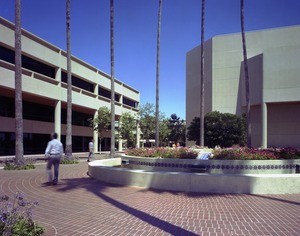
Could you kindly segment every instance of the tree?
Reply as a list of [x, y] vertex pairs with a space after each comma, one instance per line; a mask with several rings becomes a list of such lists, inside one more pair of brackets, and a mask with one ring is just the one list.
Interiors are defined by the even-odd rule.
[[242, 0], [240, 2], [240, 10], [241, 24], [242, 44], [243, 48], [244, 68], [245, 83], [246, 95], [247, 118], [247, 147], [250, 148], [251, 148], [252, 144], [251, 139], [252, 134], [251, 129], [251, 118], [250, 95], [250, 83], [248, 71], [247, 54], [246, 43], [244, 25], [244, 1]]
[[115, 71], [114, 64], [114, 0], [110, 0], [110, 41], [111, 63], [111, 141], [110, 156], [113, 158], [115, 155], [115, 103], [115, 97], [114, 78], [114, 69]]
[[155, 124], [156, 126], [155, 114], [154, 105], [149, 103], [144, 104], [146, 105], [141, 106], [140, 111], [140, 130], [141, 128], [143, 138], [148, 142], [149, 140], [155, 138]]
[[160, 117], [161, 119], [159, 128], [159, 132], [160, 144], [164, 146], [168, 145], [169, 138], [170, 132], [169, 125], [168, 127], [169, 121], [169, 120], [162, 115], [164, 114], [161, 114]]
[[201, 117], [200, 124], [200, 146], [204, 146], [204, 30], [205, 12], [205, 0], [202, 0], [202, 4], [201, 23], [201, 91], [200, 95], [201, 99], [200, 110], [200, 119]]
[[[149, 142], [149, 139], [153, 139], [155, 138], [156, 126], [156, 117], [154, 105], [149, 103], [144, 104], [146, 105], [141, 106], [139, 113], [140, 119], [140, 128], [142, 132], [142, 137], [147, 141], [145, 142]], [[159, 142], [166, 142], [166, 141], [168, 137], [168, 132], [167, 127], [164, 126], [168, 124], [167, 123], [164, 114], [160, 112], [159, 117], [160, 118], [159, 123]], [[160, 135], [164, 135], [161, 138]]]
[[134, 117], [128, 112], [124, 112], [120, 118], [121, 124], [119, 128], [119, 135], [121, 135], [123, 139], [127, 140], [127, 147], [134, 147], [135, 145], [135, 137], [133, 133], [134, 130], [136, 130], [136, 121]]
[[[244, 136], [245, 138], [245, 127], [244, 116], [239, 116], [232, 114], [226, 113], [222, 113], [215, 111], [206, 114], [205, 119], [205, 145], [209, 147], [214, 147], [218, 145], [222, 147], [229, 147], [236, 144], [243, 146], [245, 143]], [[190, 140], [196, 141], [196, 144], [199, 145], [199, 137], [200, 121], [200, 117], [195, 117], [188, 128], [187, 137]]]
[[98, 136], [100, 143], [100, 153], [101, 151], [101, 142], [104, 135], [104, 132], [108, 130], [110, 125], [110, 121], [111, 115], [110, 110], [106, 107], [101, 107], [98, 109], [98, 113], [94, 120], [92, 119], [90, 119], [90, 125], [94, 127], [92, 128], [98, 132]]
[[170, 132], [169, 137], [169, 141], [171, 141], [176, 144], [180, 142], [184, 142], [185, 138], [185, 129], [184, 120], [180, 119], [175, 113], [173, 114], [172, 114], [168, 120], [168, 125]]
[[72, 156], [72, 85], [71, 64], [71, 44], [70, 23], [70, 0], [66, 0], [66, 34], [67, 54], [67, 121], [66, 140], [66, 144], [65, 153], [67, 158], [70, 159]]
[[157, 48], [156, 67], [156, 113], [155, 117], [156, 123], [155, 142], [156, 147], [159, 147], [159, 121], [160, 123], [159, 114], [159, 88], [160, 64], [160, 42], [161, 24], [162, 6], [162, 0], [159, 0], [158, 20], [157, 37]]
[[21, 0], [16, 0], [15, 3], [15, 124], [16, 128], [15, 135], [15, 161], [16, 165], [21, 165], [23, 162], [24, 147], [23, 146], [23, 126], [22, 109], [23, 111], [22, 102], [22, 67], [21, 34]]

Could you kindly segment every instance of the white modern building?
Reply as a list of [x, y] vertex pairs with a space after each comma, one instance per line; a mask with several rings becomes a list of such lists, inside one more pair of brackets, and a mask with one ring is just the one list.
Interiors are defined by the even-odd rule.
[[[49, 140], [49, 134], [54, 131], [58, 133], [64, 145], [65, 144], [66, 132], [67, 83], [67, 65], [66, 52], [49, 43], [25, 30], [22, 30], [22, 79], [23, 101], [24, 136], [24, 154], [40, 153], [44, 152], [46, 145]], [[92, 137], [95, 141], [95, 151], [98, 151], [99, 146], [97, 133], [89, 125], [88, 119], [96, 116], [99, 108], [106, 105], [110, 110], [111, 86], [111, 80], [109, 75], [79, 59], [72, 56], [72, 108], [73, 112], [72, 119], [72, 139], [73, 152], [80, 152], [88, 150], [88, 143]], [[14, 24], [0, 17], [0, 137], [0, 155], [14, 155], [14, 150], [15, 133], [14, 82]], [[116, 121], [123, 112], [128, 112], [135, 116], [139, 110], [140, 93], [133, 88], [115, 79], [115, 105]], [[110, 147], [110, 132], [106, 132], [102, 145], [102, 150]]]
[[[251, 122], [252, 126], [252, 144], [256, 147], [285, 147], [289, 146], [300, 147], [300, 26], [286, 27], [247, 32], [246, 37], [250, 83]], [[204, 73], [205, 79], [204, 83], [205, 95], [204, 101], [205, 107], [205, 113], [212, 111], [218, 111], [224, 113], [231, 113], [239, 115], [246, 111], [242, 44], [241, 33], [222, 35], [214, 37], [206, 41], [204, 45]], [[186, 62], [186, 111], [187, 127], [195, 117], [200, 117], [200, 75], [201, 71], [200, 67], [201, 53], [200, 45], [187, 53]]]

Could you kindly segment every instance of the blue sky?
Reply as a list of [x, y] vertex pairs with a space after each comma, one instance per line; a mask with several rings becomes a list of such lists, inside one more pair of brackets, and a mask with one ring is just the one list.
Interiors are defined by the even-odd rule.
[[[141, 104], [150, 103], [155, 104], [156, 45], [157, 23], [158, 0], [115, 0], [115, 77], [141, 92]], [[161, 41], [160, 90], [160, 110], [168, 116], [173, 113], [185, 119], [185, 68], [186, 52], [200, 44], [201, 18], [201, 0], [163, 0]], [[109, 16], [109, 0], [71, 0], [71, 40], [72, 54], [103, 71], [110, 74]], [[65, 39], [65, 0], [22, 0], [22, 27], [45, 40], [65, 50], [66, 46]], [[300, 24], [300, 0], [245, 0], [245, 27], [247, 31]], [[205, 39], [208, 39], [216, 35], [240, 32], [240, 0], [206, 0]], [[14, 0], [0, 0], [0, 16], [14, 22]]]

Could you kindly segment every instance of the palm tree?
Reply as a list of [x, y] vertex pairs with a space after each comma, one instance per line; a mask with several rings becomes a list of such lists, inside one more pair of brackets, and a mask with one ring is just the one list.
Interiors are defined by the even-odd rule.
[[114, 78], [114, 0], [110, 0], [110, 39], [111, 63], [111, 143], [110, 154], [112, 158], [115, 156], [115, 103], [115, 97]]
[[249, 148], [252, 146], [251, 141], [251, 122], [250, 103], [250, 84], [248, 70], [247, 57], [246, 42], [244, 28], [244, 1], [242, 0], [240, 2], [240, 11], [241, 23], [242, 43], [243, 48], [244, 68], [245, 84], [246, 92], [246, 96], [247, 116], [247, 147]]
[[200, 146], [204, 146], [204, 30], [205, 12], [205, 0], [202, 0], [202, 4], [201, 23], [201, 90], [200, 94], [201, 98], [200, 111], [200, 143], [199, 141]]
[[15, 124], [16, 128], [15, 133], [15, 163], [20, 166], [22, 163], [24, 151], [23, 144], [23, 129], [22, 106], [22, 70], [21, 35], [21, 0], [15, 0]]
[[159, 89], [160, 63], [160, 41], [161, 25], [162, 7], [162, 0], [159, 0], [158, 20], [157, 37], [157, 47], [156, 74], [156, 113], [155, 117], [156, 121], [156, 126], [155, 143], [156, 147], [159, 147]]
[[72, 86], [71, 65], [71, 44], [70, 23], [70, 0], [66, 0], [66, 31], [67, 51], [67, 120], [66, 141], [66, 145], [65, 152], [68, 159], [72, 158]]

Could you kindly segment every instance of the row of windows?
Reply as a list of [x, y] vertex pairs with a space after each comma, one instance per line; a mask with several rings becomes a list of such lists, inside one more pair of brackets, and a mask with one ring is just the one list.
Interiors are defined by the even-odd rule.
[[[51, 78], [55, 78], [55, 68], [52, 67], [40, 62], [28, 57], [24, 55], [22, 55], [22, 67], [35, 72], [42, 74]], [[15, 64], [15, 53], [14, 51], [9, 49], [2, 46], [0, 46], [0, 59], [4, 61], [8, 62], [12, 64]]]
[[[22, 55], [22, 67], [49, 77], [55, 79], [55, 68], [52, 67], [40, 62], [28, 57], [24, 55]], [[73, 75], [72, 76], [72, 85], [85, 90], [93, 93], [94, 91], [94, 84], [90, 83], [79, 78]], [[15, 62], [15, 53], [14, 51], [4, 47], [0, 45], [0, 59], [9, 63], [14, 64]], [[99, 86], [98, 93], [98, 95], [105, 97], [109, 99], [111, 98], [111, 91], [102, 87]], [[138, 104], [137, 102], [127, 98], [123, 98], [123, 104], [125, 104], [131, 107], [136, 108], [137, 108]], [[61, 80], [66, 83], [67, 83], [67, 73], [62, 71], [61, 74]], [[120, 94], [116, 93], [115, 94], [115, 101], [120, 102]]]
[[[40, 154], [44, 153], [47, 145], [48, 141], [50, 141], [50, 134], [40, 134], [28, 133], [24, 133], [23, 136], [24, 155], [33, 154]], [[15, 133], [11, 132], [0, 132], [0, 156], [9, 155], [15, 155]], [[73, 152], [88, 152], [88, 144], [92, 137], [72, 136], [72, 146]], [[65, 146], [66, 136], [62, 134], [61, 140], [63, 144], [65, 151]]]
[[[51, 135], [47, 134], [23, 133], [23, 137], [24, 155], [33, 154], [44, 154], [47, 144], [50, 140], [50, 136]], [[15, 155], [15, 133], [11, 132], [0, 132], [0, 156], [9, 155]], [[92, 137], [76, 136], [72, 136], [72, 148], [73, 152], [88, 152], [88, 145]], [[110, 150], [110, 138], [102, 138], [101, 147], [102, 151], [106, 151]], [[65, 151], [66, 135], [61, 135], [61, 141], [63, 145]]]
[[[54, 107], [25, 101], [23, 101], [23, 119], [50, 122], [54, 122]], [[15, 117], [15, 106], [14, 99], [12, 98], [0, 96], [0, 116], [9, 117]], [[72, 113], [72, 125], [82, 126], [89, 127], [89, 119], [93, 117], [93, 115], [83, 113], [74, 111]], [[66, 125], [67, 121], [67, 110], [62, 108], [61, 113], [61, 123]]]

